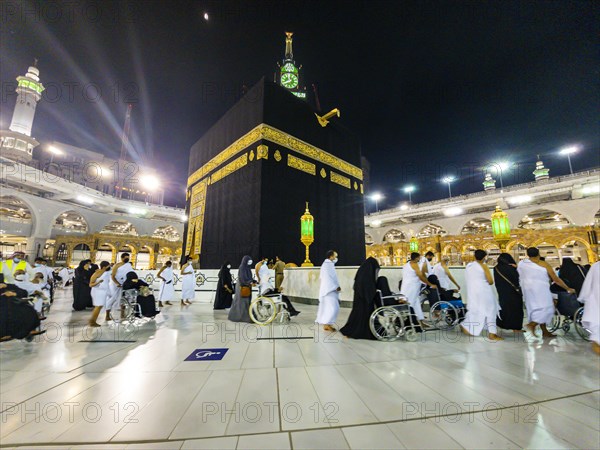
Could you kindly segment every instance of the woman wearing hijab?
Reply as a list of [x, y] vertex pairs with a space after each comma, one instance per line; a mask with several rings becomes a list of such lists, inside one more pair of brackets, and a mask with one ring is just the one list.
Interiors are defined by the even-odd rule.
[[570, 258], [564, 258], [560, 270], [559, 277], [569, 286], [576, 290], [576, 294], [580, 293], [586, 276], [586, 272], [583, 267], [576, 263]]
[[252, 292], [252, 287], [255, 283], [252, 276], [252, 266], [253, 262], [251, 256], [245, 255], [242, 260], [238, 270], [238, 282], [235, 288], [235, 294], [232, 305], [229, 311], [228, 318], [230, 321], [239, 322], [251, 322], [249, 314], [249, 307], [251, 302]]
[[519, 276], [516, 262], [510, 254], [506, 253], [501, 253], [497, 260], [497, 264], [494, 268], [494, 282], [499, 297], [500, 311], [496, 321], [498, 327], [516, 332], [521, 332], [523, 327], [524, 314], [523, 309], [523, 299], [519, 281]]
[[374, 258], [370, 257], [359, 267], [354, 280], [354, 293], [352, 309], [346, 325], [339, 330], [343, 335], [357, 339], [375, 339], [370, 329], [369, 324], [370, 317], [376, 307], [375, 298], [377, 294], [377, 288], [376, 283], [380, 266], [378, 262]]
[[231, 264], [227, 261], [220, 269], [218, 276], [218, 281], [214, 303], [213, 309], [218, 310], [231, 308], [232, 302], [232, 295], [234, 291], [234, 287], [232, 281], [232, 277], [230, 272]]
[[74, 296], [73, 309], [76, 311], [84, 310], [85, 308], [93, 306], [93, 301], [91, 295], [90, 281], [91, 277], [91, 260], [83, 260], [75, 270], [75, 276], [73, 282], [73, 298]]
[[381, 276], [377, 278], [376, 285], [376, 289], [381, 291], [382, 295], [382, 297], [388, 297], [392, 295], [392, 294], [387, 277]]
[[37, 330], [40, 324], [40, 319], [34, 308], [26, 301], [20, 301], [20, 299], [27, 297], [28, 292], [12, 284], [5, 284], [3, 274], [0, 274], [0, 342], [7, 341], [13, 339], [24, 339], [31, 340], [34, 336], [45, 333], [45, 330]]
[[140, 279], [136, 273], [132, 271], [127, 273], [125, 282], [123, 284], [123, 291], [131, 289], [137, 289], [138, 293], [136, 301], [140, 305], [141, 311], [143, 316], [153, 318], [160, 312], [156, 308], [156, 303], [155, 298], [147, 283]]

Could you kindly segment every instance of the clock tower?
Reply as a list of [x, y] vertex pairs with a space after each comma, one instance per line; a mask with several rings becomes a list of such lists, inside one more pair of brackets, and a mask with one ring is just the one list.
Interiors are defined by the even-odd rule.
[[285, 56], [282, 62], [278, 64], [280, 70], [279, 73], [279, 84], [287, 89], [299, 98], [306, 99], [306, 88], [300, 86], [300, 78], [299, 71], [302, 66], [298, 66], [293, 58], [292, 43], [293, 32], [286, 32], [286, 37]]

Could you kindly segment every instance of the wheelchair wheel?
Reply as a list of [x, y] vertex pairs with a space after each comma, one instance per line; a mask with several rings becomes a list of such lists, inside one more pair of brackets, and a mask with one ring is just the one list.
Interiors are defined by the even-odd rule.
[[405, 331], [405, 339], [409, 342], [414, 342], [418, 340], [418, 334], [416, 330], [412, 328], [410, 328]]
[[552, 333], [556, 331], [561, 328], [562, 318], [562, 317], [558, 311], [556, 309], [554, 315], [549, 324], [547, 324], [547, 328], [550, 333]]
[[134, 312], [133, 306], [127, 301], [122, 301], [120, 307], [116, 309], [111, 309], [109, 315], [113, 322], [128, 321], [130, 320]]
[[250, 304], [249, 311], [249, 315], [253, 322], [259, 325], [267, 325], [275, 319], [277, 315], [277, 308], [274, 301], [267, 297], [259, 297]]
[[570, 320], [564, 320], [562, 326], [562, 331], [563, 329], [564, 333], [568, 333], [570, 330], [571, 325], [570, 324]]
[[584, 306], [577, 309], [574, 315], [574, 325], [577, 332], [584, 340], [589, 341], [591, 334], [589, 330], [585, 328], [582, 322], [583, 315], [584, 311]]
[[402, 316], [399, 311], [393, 307], [388, 306], [384, 306], [375, 310], [371, 315], [369, 323], [370, 329], [373, 334], [378, 340], [385, 341], [393, 341], [398, 339], [404, 332]]
[[456, 324], [456, 320], [458, 317], [458, 312], [456, 308], [450, 303], [444, 301], [440, 301], [432, 305], [429, 315], [429, 319], [432, 324], [435, 328], [442, 329], [447, 329], [452, 328]]

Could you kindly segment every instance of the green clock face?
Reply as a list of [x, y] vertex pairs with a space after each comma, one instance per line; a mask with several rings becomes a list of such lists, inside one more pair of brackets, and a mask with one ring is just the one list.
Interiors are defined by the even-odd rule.
[[281, 84], [285, 87], [289, 89], [292, 89], [298, 86], [298, 78], [295, 74], [291, 73], [282, 73], [281, 78]]
[[297, 74], [298, 72], [297, 68], [291, 63], [287, 63], [282, 67], [281, 71], [284, 72], [289, 72]]

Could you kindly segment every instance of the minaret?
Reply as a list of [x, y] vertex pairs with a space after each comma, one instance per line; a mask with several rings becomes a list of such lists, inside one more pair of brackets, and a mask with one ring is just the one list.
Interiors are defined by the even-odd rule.
[[16, 161], [28, 163], [32, 160], [32, 150], [40, 144], [36, 139], [31, 136], [31, 132], [37, 104], [41, 99], [44, 88], [39, 79], [39, 72], [36, 59], [33, 66], [30, 66], [25, 76], [20, 76], [16, 78], [18, 84], [16, 90], [17, 98], [9, 130], [0, 130], [0, 152], [1, 156]]
[[496, 180], [492, 178], [492, 177], [490, 173], [486, 173], [485, 178], [482, 184], [483, 184], [485, 192], [486, 191], [491, 190], [495, 190], [496, 188]]
[[26, 75], [17, 77], [18, 85], [16, 89], [17, 95], [17, 100], [9, 130], [31, 136], [31, 131], [37, 104], [40, 101], [44, 88], [40, 81], [38, 68], [36, 67], [37, 59], [36, 59], [33, 66], [30, 66]]
[[285, 56], [282, 63], [278, 63], [280, 68], [279, 79], [279, 84], [287, 89], [299, 98], [306, 99], [306, 88], [300, 86], [300, 78], [299, 71], [302, 66], [297, 66], [293, 57], [292, 40], [293, 32], [286, 32], [285, 47]]
[[539, 154], [538, 156], [538, 160], [536, 163], [536, 168], [533, 173], [535, 177], [535, 181], [543, 181], [548, 179], [549, 177], [549, 169], [544, 167], [544, 166], [543, 162], [539, 159]]

